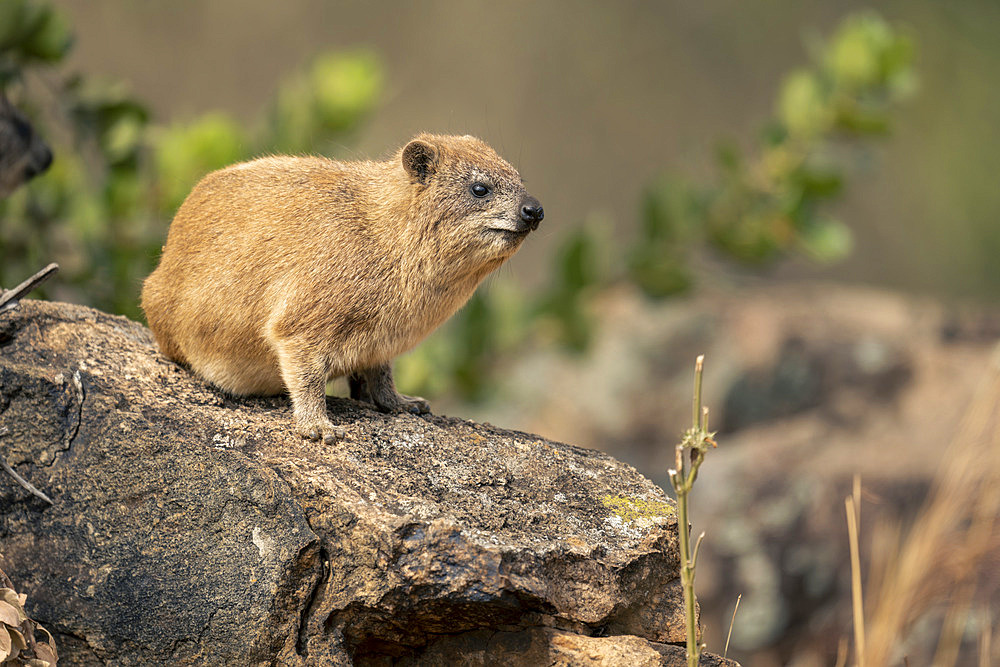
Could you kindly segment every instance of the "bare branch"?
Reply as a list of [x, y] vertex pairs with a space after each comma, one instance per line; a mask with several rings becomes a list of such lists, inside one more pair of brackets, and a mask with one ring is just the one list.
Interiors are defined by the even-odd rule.
[[0, 312], [16, 308], [20, 299], [24, 297], [48, 279], [58, 271], [59, 267], [57, 263], [52, 263], [47, 266], [24, 281], [16, 287], [11, 290], [0, 293]]
[[[55, 504], [49, 497], [21, 476], [6, 462], [5, 457], [0, 456], [0, 466], [8, 473], [23, 487], [37, 497], [51, 505]], [[5, 426], [0, 427], [0, 437], [7, 435], [10, 430]]]

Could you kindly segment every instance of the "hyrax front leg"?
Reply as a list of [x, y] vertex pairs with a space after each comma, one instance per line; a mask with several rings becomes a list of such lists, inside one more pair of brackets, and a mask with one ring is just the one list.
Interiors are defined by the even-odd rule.
[[289, 341], [283, 341], [277, 344], [278, 357], [281, 375], [292, 401], [294, 417], [298, 434], [310, 440], [322, 440], [329, 445], [345, 435], [344, 431], [332, 423], [328, 417], [326, 409], [325, 388], [327, 374], [325, 366], [322, 361], [309, 354], [308, 346], [298, 345]]
[[349, 378], [351, 398], [372, 403], [381, 410], [387, 412], [397, 412], [402, 411], [417, 414], [430, 413], [429, 403], [421, 397], [413, 397], [400, 394], [395, 387], [390, 363], [386, 363], [352, 374]]

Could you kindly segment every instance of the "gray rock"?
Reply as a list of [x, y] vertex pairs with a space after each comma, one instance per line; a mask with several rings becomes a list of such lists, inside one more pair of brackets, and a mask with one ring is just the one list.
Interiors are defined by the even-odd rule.
[[537, 664], [532, 656], [547, 654], [556, 664], [616, 664], [568, 657], [581, 646], [660, 657], [662, 664], [680, 664], [671, 644], [684, 641], [674, 510], [662, 491], [631, 468], [604, 454], [446, 416], [384, 415], [352, 400], [330, 398], [328, 409], [349, 435], [334, 447], [304, 441], [294, 434], [287, 398], [229, 398], [157, 354], [148, 330], [134, 322], [77, 306], [29, 301], [0, 317], [0, 424], [11, 431], [0, 443], [6, 461], [56, 502], [50, 506], [0, 474], [0, 565], [29, 596], [32, 615], [55, 633], [62, 664]]

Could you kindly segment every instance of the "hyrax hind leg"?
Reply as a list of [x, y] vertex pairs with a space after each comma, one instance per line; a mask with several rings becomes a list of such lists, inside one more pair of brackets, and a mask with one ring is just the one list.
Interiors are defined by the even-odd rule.
[[395, 387], [390, 363], [385, 363], [350, 375], [349, 380], [351, 398], [372, 403], [381, 410], [387, 412], [410, 412], [416, 414], [422, 414], [430, 412], [429, 403], [421, 397], [413, 397], [400, 394]]
[[309, 350], [310, 346], [299, 344], [293, 341], [284, 340], [276, 343], [276, 348], [281, 375], [291, 399], [297, 433], [303, 437], [312, 440], [322, 440], [328, 444], [332, 444], [345, 435], [344, 431], [332, 423], [327, 414], [325, 392], [327, 368], [320, 356]]

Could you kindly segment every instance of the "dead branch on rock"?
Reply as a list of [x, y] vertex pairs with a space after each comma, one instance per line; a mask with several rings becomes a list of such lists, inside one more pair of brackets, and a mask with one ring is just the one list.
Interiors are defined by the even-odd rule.
[[[17, 473], [6, 461], [4, 457], [0, 456], [0, 466], [8, 473], [23, 487], [37, 497], [49, 504], [53, 505], [54, 503], [47, 495]], [[7, 435], [9, 431], [6, 427], [0, 427], [0, 437]]]
[[0, 313], [17, 308], [20, 299], [21, 299], [55, 274], [60, 267], [55, 263], [51, 263], [27, 279], [11, 290], [7, 291], [0, 290]]

